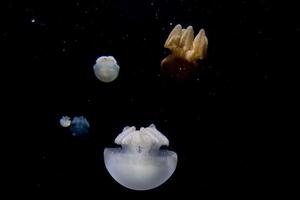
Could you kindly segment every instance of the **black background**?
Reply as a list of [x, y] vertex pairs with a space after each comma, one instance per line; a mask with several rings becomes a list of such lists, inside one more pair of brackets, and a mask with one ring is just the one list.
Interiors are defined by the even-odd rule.
[[[10, 79], [11, 95], [20, 120], [18, 127], [20, 135], [15, 133], [15, 146], [21, 147], [12, 182], [19, 187], [43, 196], [56, 195], [63, 193], [73, 196], [79, 194], [94, 195], [97, 199], [107, 195], [122, 193], [125, 197], [137, 195], [141, 197], [145, 194], [158, 195], [180, 194], [200, 197], [231, 196], [246, 197], [264, 191], [273, 191], [270, 183], [275, 182], [273, 165], [271, 161], [281, 153], [274, 148], [273, 142], [276, 122], [278, 86], [276, 83], [278, 47], [276, 43], [279, 21], [272, 1], [265, 0], [255, 1], [229, 1], [167, 0], [157, 1], [119, 0], [113, 1], [99, 0], [95, 1], [54, 2], [50, 1], [5, 2], [2, 8], [4, 29], [1, 39], [6, 50], [4, 61], [11, 64], [10, 70], [15, 74]], [[178, 166], [172, 177], [163, 185], [153, 190], [142, 192], [128, 190], [114, 181], [105, 169], [102, 155], [104, 147], [114, 146], [113, 141], [125, 126], [145, 127], [152, 123], [171, 140], [169, 149], [176, 151], [178, 155]], [[192, 25], [197, 33], [201, 27], [205, 29], [209, 42], [208, 58], [201, 63], [201, 71], [192, 79], [185, 81], [175, 81], [160, 75], [160, 62], [169, 52], [162, 47], [168, 34], [177, 23], [185, 26]], [[113, 55], [121, 67], [119, 76], [113, 83], [102, 83], [94, 75], [92, 68], [97, 58], [103, 55]], [[82, 115], [88, 119], [91, 125], [90, 134], [84, 137], [73, 137], [68, 130], [60, 127], [59, 120], [64, 114], [72, 117]]]

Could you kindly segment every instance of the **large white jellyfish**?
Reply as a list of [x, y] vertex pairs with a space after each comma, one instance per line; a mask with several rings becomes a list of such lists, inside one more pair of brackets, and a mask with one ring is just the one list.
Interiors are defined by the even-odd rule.
[[101, 56], [96, 60], [96, 64], [94, 66], [94, 72], [97, 78], [102, 81], [105, 82], [111, 82], [116, 79], [119, 73], [119, 70], [120, 68], [115, 59], [113, 56]]
[[71, 125], [71, 121], [70, 117], [66, 116], [64, 116], [59, 120], [61, 121], [59, 121], [61, 126], [64, 127], [69, 127]]
[[177, 165], [177, 155], [175, 152], [167, 150], [162, 150], [159, 148], [163, 145], [169, 146], [169, 141], [165, 136], [157, 130], [153, 124], [146, 128], [141, 127], [139, 131], [134, 127], [125, 127], [121, 133], [115, 138], [115, 143], [121, 145], [121, 148], [104, 148], [104, 157], [105, 165], [111, 176], [120, 184], [128, 188], [135, 190], [147, 190], [155, 188], [159, 186], [169, 179], [175, 170]]
[[86, 118], [82, 116], [78, 116], [80, 117], [74, 117], [71, 123], [70, 131], [72, 132], [72, 135], [77, 136], [75, 135], [80, 135], [88, 133], [88, 132], [90, 125]]

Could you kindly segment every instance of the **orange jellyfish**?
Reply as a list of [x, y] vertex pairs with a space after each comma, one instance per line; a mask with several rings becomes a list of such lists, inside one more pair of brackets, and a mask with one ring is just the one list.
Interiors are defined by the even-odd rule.
[[198, 70], [198, 60], [202, 60], [207, 56], [208, 40], [206, 36], [204, 29], [201, 29], [194, 39], [194, 31], [192, 26], [188, 26], [186, 29], [182, 29], [182, 26], [178, 23], [170, 33], [164, 45], [165, 48], [170, 49], [171, 54], [162, 60], [161, 65], [161, 72], [177, 79], [182, 80], [187, 78]]

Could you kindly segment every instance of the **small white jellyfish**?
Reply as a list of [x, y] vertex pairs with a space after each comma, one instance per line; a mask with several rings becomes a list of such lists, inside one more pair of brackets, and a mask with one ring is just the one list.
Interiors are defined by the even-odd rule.
[[100, 56], [96, 61], [96, 63], [93, 68], [94, 68], [94, 72], [97, 78], [102, 81], [105, 82], [110, 82], [114, 81], [117, 77], [119, 73], [119, 70], [120, 68], [115, 59], [113, 56]]
[[88, 133], [88, 132], [90, 125], [86, 118], [82, 116], [78, 116], [80, 117], [74, 117], [71, 123], [70, 131], [71, 131], [73, 136], [80, 135]]
[[139, 131], [134, 127], [125, 127], [122, 132], [115, 139], [115, 143], [121, 145], [121, 148], [104, 148], [104, 160], [106, 168], [112, 177], [120, 184], [132, 190], [147, 190], [155, 188], [159, 186], [169, 179], [175, 170], [177, 165], [177, 155], [175, 152], [167, 150], [162, 150], [159, 148], [163, 145], [169, 146], [169, 141], [165, 136], [157, 130], [153, 124], [146, 128], [141, 127]]
[[64, 116], [59, 120], [61, 121], [59, 121], [61, 126], [64, 127], [69, 127], [71, 125], [71, 121], [70, 117], [66, 116]]

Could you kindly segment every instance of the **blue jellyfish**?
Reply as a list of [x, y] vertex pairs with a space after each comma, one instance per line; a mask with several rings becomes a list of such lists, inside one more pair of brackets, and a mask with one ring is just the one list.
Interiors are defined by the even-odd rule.
[[114, 81], [117, 77], [119, 73], [119, 70], [120, 68], [115, 59], [113, 56], [101, 56], [96, 60], [96, 64], [94, 66], [94, 72], [97, 78], [102, 81], [105, 82], [110, 82]]
[[90, 125], [86, 118], [82, 116], [78, 116], [80, 117], [74, 117], [71, 123], [70, 131], [71, 131], [73, 136], [82, 135], [88, 133], [90, 126]]

